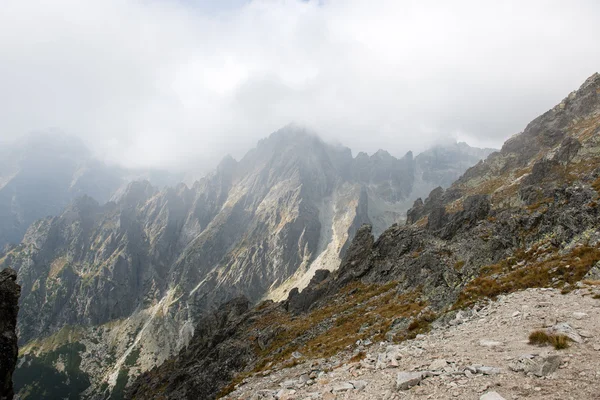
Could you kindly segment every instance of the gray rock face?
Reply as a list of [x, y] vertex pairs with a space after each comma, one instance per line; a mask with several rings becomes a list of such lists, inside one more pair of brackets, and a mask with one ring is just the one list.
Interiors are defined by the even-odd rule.
[[9, 400], [13, 398], [13, 390], [12, 375], [16, 365], [18, 352], [16, 331], [18, 308], [18, 302], [20, 294], [20, 288], [16, 281], [17, 276], [15, 271], [9, 269], [5, 269], [0, 272], [0, 400]]

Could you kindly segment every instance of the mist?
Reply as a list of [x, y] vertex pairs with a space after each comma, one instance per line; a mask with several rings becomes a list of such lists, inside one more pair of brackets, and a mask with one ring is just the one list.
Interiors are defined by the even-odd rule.
[[411, 150], [418, 152], [441, 140], [458, 139], [475, 146], [500, 147], [505, 139], [522, 130], [528, 122], [557, 103], [600, 67], [600, 53], [598, 49], [600, 5], [597, 1], [513, 1], [495, 2], [469, 1], [329, 0], [322, 1], [270, 0], [240, 1], [111, 0], [95, 1], [69, 0], [4, 0], [0, 14], [0, 143], [37, 131], [55, 130], [79, 137], [102, 159], [129, 167], [153, 167], [183, 169], [191, 165], [204, 167], [213, 165], [227, 153], [238, 158], [259, 139], [291, 122], [309, 127], [326, 140], [340, 142], [358, 152], [382, 148], [397, 156]]

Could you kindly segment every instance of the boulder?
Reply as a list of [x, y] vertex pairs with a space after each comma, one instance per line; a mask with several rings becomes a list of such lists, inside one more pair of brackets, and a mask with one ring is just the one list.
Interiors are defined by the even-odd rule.
[[579, 333], [567, 323], [560, 323], [546, 329], [549, 335], [562, 335], [566, 336], [573, 341], [577, 343], [583, 343], [583, 339]]
[[509, 369], [516, 372], [530, 373], [539, 377], [546, 376], [556, 371], [559, 367], [562, 359], [557, 355], [553, 355], [545, 357], [539, 357], [535, 355], [526, 354], [521, 356], [520, 358], [509, 365]]
[[354, 388], [353, 384], [352, 384], [348, 382], [342, 382], [344, 383], [339, 383], [335, 385], [334, 385], [332, 390], [334, 393], [338, 392], [342, 392], [350, 390], [353, 390]]

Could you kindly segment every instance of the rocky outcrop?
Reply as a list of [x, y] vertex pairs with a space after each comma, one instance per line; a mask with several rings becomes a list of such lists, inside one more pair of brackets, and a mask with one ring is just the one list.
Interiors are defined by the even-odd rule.
[[18, 352], [16, 329], [17, 322], [18, 306], [18, 302], [20, 294], [20, 288], [16, 281], [17, 276], [14, 270], [5, 269], [0, 272], [0, 377], [0, 399], [5, 399], [9, 400], [13, 398], [13, 388], [12, 375], [16, 365]]

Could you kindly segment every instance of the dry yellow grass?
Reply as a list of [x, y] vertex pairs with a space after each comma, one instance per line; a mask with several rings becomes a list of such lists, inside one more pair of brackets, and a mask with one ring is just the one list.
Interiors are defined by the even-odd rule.
[[556, 350], [565, 349], [569, 347], [570, 340], [567, 336], [559, 334], [559, 335], [548, 334], [546, 331], [541, 330], [537, 330], [532, 332], [529, 336], [529, 344], [534, 345], [543, 346], [548, 345], [552, 345]]
[[[557, 253], [548, 253], [548, 250], [531, 251], [528, 253], [521, 251], [511, 258], [503, 260], [499, 263], [483, 268], [480, 276], [471, 281], [463, 290], [453, 308], [457, 309], [472, 305], [485, 298], [495, 299], [498, 295], [534, 287], [546, 287], [554, 285], [560, 287], [567, 283], [571, 285], [581, 280], [596, 262], [600, 260], [600, 249], [588, 246], [579, 246], [564, 256]], [[538, 262], [537, 258], [544, 255], [548, 256], [545, 260]], [[523, 265], [519, 266], [518, 261], [524, 261]]]

